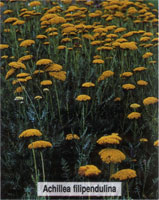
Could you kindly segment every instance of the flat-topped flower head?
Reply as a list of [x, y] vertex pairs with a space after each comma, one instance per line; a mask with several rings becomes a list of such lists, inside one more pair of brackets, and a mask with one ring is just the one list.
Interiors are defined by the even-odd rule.
[[29, 60], [34, 57], [31, 55], [25, 55], [27, 56], [23, 56], [18, 59], [18, 62], [22, 62], [28, 60]]
[[86, 87], [87, 88], [91, 87], [95, 87], [95, 84], [91, 82], [86, 82], [82, 84], [82, 87]]
[[50, 80], [44, 80], [40, 82], [40, 85], [47, 86], [48, 85], [52, 85], [52, 81]]
[[33, 1], [29, 3], [29, 6], [33, 7], [41, 5], [41, 2], [39, 1]]
[[114, 75], [114, 72], [110, 71], [112, 70], [109, 70], [105, 71], [99, 76], [98, 81], [99, 82], [106, 79], [106, 78], [110, 77]]
[[148, 139], [146, 138], [140, 138], [140, 140], [138, 141], [143, 142], [148, 142]]
[[140, 105], [136, 103], [134, 103], [129, 106], [134, 109], [141, 107], [140, 106]]
[[135, 72], [137, 72], [144, 71], [148, 68], [142, 67], [137, 67], [132, 70]]
[[117, 172], [116, 173], [111, 175], [111, 178], [118, 179], [122, 181], [123, 180], [131, 179], [136, 177], [137, 175], [136, 176], [136, 171], [131, 169], [124, 169], [122, 170], [121, 170]]
[[155, 97], [148, 97], [143, 100], [143, 104], [146, 106], [152, 104], [154, 104], [158, 102], [158, 99]]
[[1, 49], [6, 49], [10, 46], [7, 44], [0, 44], [0, 49], [3, 50]]
[[37, 61], [36, 64], [37, 65], [48, 65], [53, 63], [54, 62], [50, 59], [41, 59]]
[[131, 113], [126, 117], [129, 119], [137, 119], [141, 117], [141, 113], [137, 112], [133, 112]]
[[42, 136], [42, 133], [37, 129], [28, 129], [24, 131], [19, 135], [19, 138], [25, 137], [38, 136]]
[[27, 47], [33, 45], [31, 44], [35, 44], [35, 41], [33, 40], [28, 40], [30, 39], [26, 40], [25, 40], [20, 43], [20, 47]]
[[97, 143], [101, 145], [108, 144], [119, 144], [122, 139], [122, 138], [118, 136], [118, 133], [112, 133], [111, 135], [103, 136], [97, 140]]
[[156, 140], [153, 145], [158, 147], [159, 145], [159, 140]]
[[123, 83], [122, 88], [126, 90], [131, 90], [135, 89], [135, 85], [131, 84], [124, 84]]
[[8, 64], [11, 68], [12, 67], [16, 69], [21, 69], [19, 68], [26, 70], [26, 67], [23, 63], [19, 62], [11, 62]]
[[131, 72], [125, 72], [121, 74], [120, 77], [130, 77], [134, 74]]
[[63, 67], [61, 65], [54, 63], [50, 65], [44, 70], [47, 72], [54, 72], [52, 71], [57, 72], [58, 72], [62, 70]]
[[145, 60], [145, 58], [149, 58], [149, 57], [153, 56], [153, 53], [149, 52], [147, 52], [142, 56]]
[[55, 72], [49, 72], [49, 75], [53, 77], [58, 80], [65, 81], [66, 79], [66, 71], [59, 71]]
[[96, 59], [92, 61], [94, 62], [92, 63], [97, 64], [104, 64], [104, 60], [100, 59]]
[[77, 101], [87, 101], [91, 100], [91, 97], [87, 95], [81, 94], [83, 95], [78, 95], [76, 98]]
[[138, 82], [137, 80], [137, 85], [144, 86], [148, 85], [148, 82], [143, 80], [139, 80]]
[[84, 165], [86, 166], [81, 166], [78, 171], [78, 174], [82, 176], [88, 177], [93, 176], [97, 176], [101, 173], [101, 169], [100, 171], [95, 165]]
[[27, 146], [29, 147], [27, 148], [31, 149], [44, 148], [52, 147], [52, 144], [51, 143], [47, 141], [40, 140], [38, 141], [33, 142]]
[[99, 153], [100, 157], [102, 161], [108, 164], [111, 163], [121, 163], [124, 159], [125, 161], [126, 157], [125, 154], [121, 152], [121, 151], [117, 149], [105, 148], [106, 149], [102, 149]]
[[76, 134], [73, 134], [71, 133], [66, 135], [66, 140], [75, 140], [73, 139], [78, 140], [81, 138]]

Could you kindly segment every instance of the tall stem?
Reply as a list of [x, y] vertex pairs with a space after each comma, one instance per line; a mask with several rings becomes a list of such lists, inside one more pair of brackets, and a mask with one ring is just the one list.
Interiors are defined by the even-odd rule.
[[44, 164], [43, 155], [41, 151], [40, 152], [41, 160], [42, 166], [42, 170], [43, 178], [43, 182], [45, 182], [45, 175]]
[[129, 199], [129, 190], [128, 181], [126, 181], [126, 187], [127, 195], [127, 199]]
[[34, 164], [35, 174], [36, 184], [37, 186], [38, 178], [37, 167], [35, 154], [35, 150], [32, 148], [33, 158]]

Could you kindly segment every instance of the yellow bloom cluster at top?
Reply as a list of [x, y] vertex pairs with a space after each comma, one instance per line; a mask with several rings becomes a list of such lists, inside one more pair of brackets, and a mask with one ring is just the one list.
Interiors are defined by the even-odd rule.
[[100, 174], [101, 173], [101, 169], [100, 171], [95, 165], [84, 165], [86, 166], [81, 166], [78, 171], [78, 173], [79, 175], [88, 177], [91, 176], [96, 176]]
[[111, 135], [103, 136], [97, 140], [97, 143], [101, 145], [104, 144], [119, 144], [122, 139], [122, 138], [118, 136], [118, 133], [112, 133]]

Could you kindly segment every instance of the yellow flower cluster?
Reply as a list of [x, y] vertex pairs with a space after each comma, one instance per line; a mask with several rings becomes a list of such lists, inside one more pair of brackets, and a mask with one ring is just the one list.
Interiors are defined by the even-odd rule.
[[86, 87], [87, 88], [96, 86], [95, 85], [95, 84], [91, 82], [86, 82], [82, 84], [82, 87]]
[[148, 97], [143, 100], [143, 104], [146, 106], [147, 105], [154, 104], [158, 102], [158, 99], [155, 97]]
[[49, 59], [41, 59], [37, 61], [36, 64], [37, 65], [48, 65], [53, 63], [53, 61]]
[[37, 129], [28, 129], [24, 131], [19, 135], [19, 138], [25, 137], [38, 136], [42, 136], [42, 133]]
[[27, 148], [32, 149], [43, 148], [52, 147], [52, 144], [51, 143], [47, 141], [40, 140], [38, 141], [33, 142], [27, 146], [29, 147]]
[[126, 90], [130, 90], [135, 89], [135, 85], [131, 84], [126, 84], [122, 85], [122, 88]]
[[95, 165], [84, 165], [86, 166], [81, 166], [78, 171], [78, 173], [79, 175], [88, 177], [91, 176], [97, 176], [101, 173], [101, 169], [100, 171]]
[[20, 47], [27, 47], [33, 45], [31, 44], [35, 44], [35, 41], [33, 40], [28, 40], [30, 39], [26, 40], [25, 40], [20, 43]]
[[131, 169], [124, 169], [122, 170], [121, 170], [112, 175], [111, 174], [111, 178], [118, 179], [122, 181], [123, 180], [132, 179], [130, 178], [134, 178], [138, 175], [136, 175], [136, 171]]
[[133, 112], [131, 113], [126, 117], [129, 119], [137, 119], [141, 117], [141, 113], [137, 112]]
[[66, 136], [66, 140], [73, 140], [74, 139], [79, 140], [80, 139], [78, 135], [70, 133], [71, 134], [67, 134]]
[[117, 149], [105, 148], [106, 149], [102, 149], [99, 153], [100, 157], [102, 161], [108, 164], [111, 163], [119, 163], [126, 159], [126, 156], [121, 151]]
[[106, 144], [119, 144], [122, 139], [122, 138], [118, 136], [118, 133], [112, 133], [111, 135], [103, 136], [97, 140], [97, 143], [101, 145]]
[[47, 86], [48, 85], [52, 85], [52, 81], [50, 80], [44, 80], [40, 82], [40, 85]]
[[109, 70], [105, 71], [99, 76], [98, 81], [99, 82], [106, 79], [106, 78], [110, 77], [114, 75], [114, 72], [110, 71], [112, 70]]
[[76, 99], [78, 101], [87, 101], [91, 100], [91, 97], [87, 95], [82, 94], [82, 95], [77, 96]]

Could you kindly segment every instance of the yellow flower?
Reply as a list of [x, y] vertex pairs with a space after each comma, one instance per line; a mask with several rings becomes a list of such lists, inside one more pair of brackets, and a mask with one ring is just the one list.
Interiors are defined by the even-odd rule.
[[136, 50], [137, 48], [136, 43], [134, 42], [124, 42], [120, 44], [120, 48], [125, 49]]
[[150, 37], [141, 37], [140, 39], [140, 43], [141, 42], [149, 41], [150, 39]]
[[79, 175], [88, 177], [91, 176], [96, 176], [100, 174], [101, 173], [101, 169], [100, 171], [95, 165], [84, 165], [86, 166], [81, 166], [78, 171], [78, 173]]
[[66, 79], [66, 72], [64, 71], [61, 71], [57, 72], [48, 72], [50, 73], [48, 74], [56, 79], [63, 81], [67, 80]]
[[25, 77], [31, 75], [28, 73], [20, 73], [15, 76], [18, 78]]
[[139, 71], [143, 71], [147, 69], [148, 68], [142, 67], [138, 67], [133, 69], [134, 72]]
[[105, 148], [106, 149], [102, 149], [99, 153], [100, 157], [102, 161], [108, 164], [111, 163], [121, 163], [124, 159], [125, 161], [126, 157], [125, 154], [121, 152], [121, 151], [117, 149]]
[[137, 112], [133, 112], [131, 113], [126, 117], [129, 119], [137, 119], [141, 117], [141, 113]]
[[106, 70], [108, 71], [104, 71], [102, 74], [102, 75], [99, 76], [98, 81], [98, 82], [104, 80], [109, 77], [113, 76], [114, 74], [115, 73], [110, 70]]
[[147, 105], [153, 104], [158, 102], [158, 99], [155, 97], [148, 97], [143, 100], [143, 104], [146, 106]]
[[145, 86], [148, 85], [148, 82], [143, 80], [139, 80], [138, 82], [137, 80], [137, 84], [141, 86]]
[[73, 140], [74, 139], [79, 140], [80, 139], [78, 135], [74, 134], [67, 134], [66, 136], [66, 140]]
[[88, 87], [86, 88], [90, 87], [94, 87], [96, 85], [94, 83], [90, 82], [86, 82], [82, 84], [82, 87]]
[[28, 76], [24, 79], [27, 81], [32, 79], [32, 77], [30, 76]]
[[126, 28], [122, 27], [116, 29], [115, 28], [114, 33], [117, 33], [122, 32], [126, 30]]
[[0, 44], [0, 49], [5, 49], [9, 47], [9, 45], [7, 44]]
[[71, 39], [69, 38], [63, 38], [61, 41], [61, 43], [71, 42]]
[[120, 75], [122, 77], [129, 77], [133, 75], [133, 73], [131, 72], [125, 72]]
[[17, 62], [22, 62], [28, 60], [29, 60], [34, 57], [31, 55], [25, 55], [27, 56], [23, 56], [17, 60], [19, 61]]
[[83, 95], [85, 94], [81, 95], [80, 95], [76, 97], [76, 100], [79, 101], [87, 101], [91, 100], [91, 97], [87, 95]]
[[18, 69], [22, 68], [22, 69], [26, 70], [26, 67], [23, 63], [19, 62], [10, 62], [8, 65], [11, 67]]
[[7, 59], [9, 57], [6, 55], [2, 56], [1, 55], [1, 59]]
[[14, 100], [17, 101], [23, 101], [24, 99], [24, 97], [20, 96], [16, 96]]
[[149, 32], [146, 32], [142, 35], [145, 36], [153, 36], [153, 33]]
[[121, 101], [121, 98], [120, 97], [116, 97], [114, 100], [114, 102]]
[[62, 45], [61, 45], [56, 48], [59, 50], [67, 49], [66, 48], [66, 46]]
[[0, 2], [0, 7], [3, 7], [4, 5], [4, 3], [2, 2]]
[[103, 136], [97, 140], [97, 143], [101, 145], [104, 144], [119, 144], [122, 139], [122, 138], [118, 136], [118, 133], [112, 133], [111, 135]]
[[125, 169], [121, 170], [117, 172], [116, 173], [111, 175], [111, 178], [122, 180], [126, 180], [129, 179], [134, 178], [138, 175], [136, 175], [136, 171], [131, 169]]
[[159, 146], [159, 140], [156, 140], [153, 145], [155, 146]]
[[37, 35], [36, 38], [39, 39], [46, 39], [48, 37], [45, 35]]
[[44, 88], [43, 90], [44, 92], [48, 92], [50, 90], [48, 88]]
[[11, 68], [7, 73], [5, 77], [6, 80], [12, 75], [15, 73], [15, 69], [13, 68]]
[[136, 103], [134, 103], [130, 105], [130, 107], [135, 109], [140, 107], [140, 105]]
[[41, 5], [41, 2], [37, 1], [33, 1], [29, 3], [29, 6], [33, 7]]
[[18, 18], [14, 17], [10, 17], [8, 18], [3, 22], [6, 23], [11, 23], [18, 20]]
[[43, 148], [52, 147], [52, 144], [51, 143], [47, 141], [40, 140], [38, 141], [32, 142], [32, 143], [28, 145], [29, 150], [30, 149]]
[[35, 42], [34, 40], [28, 40], [30, 39], [26, 40], [25, 40], [20, 43], [20, 47], [24, 47], [31, 46], [31, 45], [36, 43]]
[[45, 69], [46, 72], [50, 72], [54, 71], [57, 72], [62, 70], [62, 66], [58, 64], [54, 63], [50, 65]]
[[34, 99], [38, 100], [42, 99], [42, 96], [35, 96]]
[[148, 139], [146, 138], [140, 138], [140, 142], [148, 142]]
[[48, 65], [53, 63], [53, 61], [49, 59], [41, 59], [37, 61], [36, 64], [37, 65]]
[[44, 86], [48, 85], [52, 85], [52, 81], [50, 80], [43, 80], [45, 81], [41, 81], [40, 84], [40, 85], [44, 85]]
[[23, 20], [19, 20], [15, 21], [12, 25], [14, 26], [17, 25], [21, 25], [25, 23], [25, 21]]
[[154, 54], [150, 52], [148, 52], [146, 53], [141, 57], [146, 58], [148, 58], [152, 56]]
[[115, 34], [114, 34], [109, 34], [108, 33], [107, 38], [115, 38], [119, 36]]
[[2, 13], [5, 14], [9, 14], [13, 12], [13, 10], [6, 10]]
[[44, 71], [42, 70], [35, 70], [33, 73], [34, 75], [42, 73], [44, 73]]
[[66, 23], [66, 22], [65, 18], [57, 16], [58, 17], [55, 17], [49, 20], [49, 22], [51, 25], [55, 24], [59, 24]]
[[131, 84], [124, 84], [123, 83], [122, 88], [126, 90], [130, 90], [135, 89], [135, 85]]
[[24, 131], [19, 135], [19, 138], [25, 137], [38, 136], [42, 136], [42, 133], [37, 129], [28, 129]]
[[17, 87], [15, 91], [13, 92], [15, 93], [19, 93], [24, 92], [22, 91], [26, 88], [22, 86], [21, 87]]
[[92, 35], [88, 34], [84, 34], [83, 36], [82, 34], [82, 37], [90, 40], [94, 40], [94, 37]]

